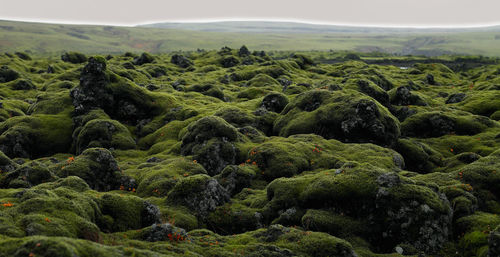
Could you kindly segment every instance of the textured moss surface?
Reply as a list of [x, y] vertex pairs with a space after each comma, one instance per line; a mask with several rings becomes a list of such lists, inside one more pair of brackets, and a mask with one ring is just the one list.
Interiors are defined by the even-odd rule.
[[71, 51], [55, 58], [41, 58], [20, 53], [0, 56], [0, 256], [485, 256], [499, 254], [500, 196], [500, 138], [498, 82], [498, 64], [456, 71], [442, 64], [420, 63], [408, 68], [367, 64], [357, 55], [342, 56], [342, 63], [321, 63], [320, 52], [299, 53], [281, 52], [269, 53], [224, 47], [218, 51], [203, 51], [153, 55], [148, 53], [101, 56], [87, 56]]

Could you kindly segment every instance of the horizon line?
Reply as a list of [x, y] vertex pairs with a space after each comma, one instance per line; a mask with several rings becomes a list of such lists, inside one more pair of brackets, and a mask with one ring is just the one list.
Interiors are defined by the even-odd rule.
[[327, 26], [339, 26], [365, 28], [382, 28], [405, 29], [462, 29], [485, 28], [500, 26], [500, 23], [495, 23], [459, 25], [414, 25], [416, 24], [406, 25], [380, 24], [365, 24], [334, 22], [330, 22], [310, 20], [293, 19], [261, 18], [217, 18], [197, 19], [175, 20], [154, 20], [137, 23], [115, 23], [79, 21], [70, 21], [34, 19], [14, 18], [6, 18], [0, 17], [0, 21], [22, 22], [50, 24], [67, 25], [80, 25], [107, 26], [130, 27], [137, 27], [141, 26], [165, 23], [189, 24], [190, 23], [206, 23], [229, 22], [261, 22], [292, 23]]

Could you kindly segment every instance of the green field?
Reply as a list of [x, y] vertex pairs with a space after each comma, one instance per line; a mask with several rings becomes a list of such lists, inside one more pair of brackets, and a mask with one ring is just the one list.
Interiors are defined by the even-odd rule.
[[260, 24], [244, 27], [239, 22], [232, 25], [208, 24], [198, 26], [191, 24], [177, 24], [166, 28], [144, 27], [132, 27], [69, 25], [0, 21], [0, 52], [24, 51], [39, 54], [57, 54], [67, 51], [77, 51], [85, 53], [108, 53], [139, 52], [145, 51], [155, 53], [168, 52], [181, 50], [185, 51], [201, 49], [218, 49], [222, 46], [238, 47], [244, 44], [253, 49], [268, 50], [344, 50], [362, 52], [381, 52], [402, 55], [422, 55], [431, 56], [449, 54], [500, 56], [500, 33], [497, 27], [456, 30], [389, 29], [379, 28], [364, 28], [328, 27], [316, 25], [300, 25], [303, 27], [293, 27], [287, 23], [274, 23], [273, 27]]

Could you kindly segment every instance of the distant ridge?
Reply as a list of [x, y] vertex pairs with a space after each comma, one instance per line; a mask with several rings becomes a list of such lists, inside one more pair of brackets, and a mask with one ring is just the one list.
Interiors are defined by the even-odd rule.
[[446, 27], [391, 27], [378, 26], [346, 25], [317, 24], [297, 22], [269, 21], [238, 21], [220, 21], [198, 22], [164, 22], [139, 25], [136, 27], [164, 28], [189, 30], [196, 31], [219, 32], [232, 32], [255, 33], [404, 33], [449, 32], [500, 32], [500, 25], [469, 27], [458, 27], [454, 28]]
[[450, 55], [469, 55], [500, 56], [500, 26], [465, 28], [420, 28], [368, 27], [326, 25], [290, 22], [256, 21], [239, 21], [168, 23], [159, 23], [134, 26], [85, 25], [40, 23], [36, 22], [4, 21], [0, 20], [0, 53], [22, 51], [29, 53], [56, 56], [68, 51], [76, 51], [88, 54], [103, 54], [131, 52], [139, 53], [143, 52], [160, 53], [176, 51], [189, 51], [219, 49], [224, 46], [236, 48], [246, 45], [250, 50], [328, 51], [378, 52], [399, 55], [422, 55], [427, 56]]

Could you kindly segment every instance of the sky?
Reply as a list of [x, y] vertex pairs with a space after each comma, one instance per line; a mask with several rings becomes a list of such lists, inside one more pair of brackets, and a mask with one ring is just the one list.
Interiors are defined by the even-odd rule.
[[73, 0], [0, 0], [0, 19], [57, 23], [84, 24], [97, 24], [131, 26], [142, 24], [171, 21], [176, 22], [202, 22], [228, 20], [253, 20], [292, 21], [322, 24], [332, 24], [362, 26], [426, 27], [470, 27], [490, 25], [500, 25], [500, 0], [342, 0], [245, 0], [90, 0], [81, 1]]

